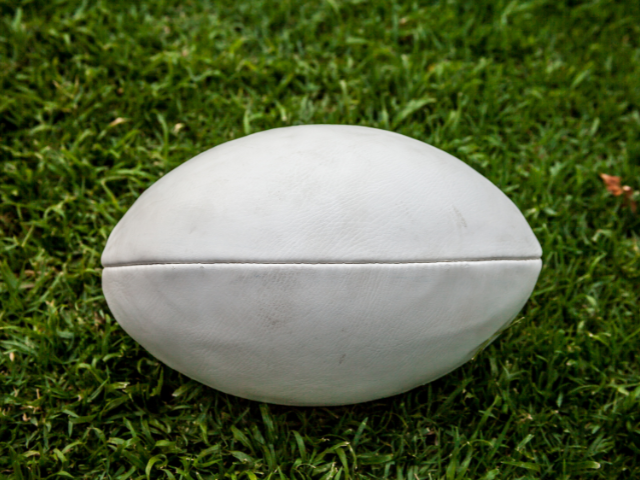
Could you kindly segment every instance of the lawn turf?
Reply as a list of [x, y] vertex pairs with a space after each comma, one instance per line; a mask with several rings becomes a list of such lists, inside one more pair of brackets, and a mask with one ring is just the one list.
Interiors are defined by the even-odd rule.
[[[323, 1], [18, 1], [0, 0], [0, 277], [0, 478], [227, 479], [635, 479], [640, 478], [640, 314], [640, 217], [604, 188], [598, 173], [616, 175], [637, 191], [640, 187], [640, 2], [477, 1], [405, 2], [327, 0]], [[498, 185], [521, 208], [542, 244], [544, 266], [535, 293], [513, 326], [473, 361], [436, 382], [390, 399], [341, 408], [293, 408], [260, 404], [213, 391], [161, 365], [125, 333], [110, 315], [100, 288], [100, 255], [110, 231], [140, 193], [162, 175], [199, 152], [226, 141], [268, 128], [311, 123], [357, 124], [392, 130], [426, 141], [462, 159]]]

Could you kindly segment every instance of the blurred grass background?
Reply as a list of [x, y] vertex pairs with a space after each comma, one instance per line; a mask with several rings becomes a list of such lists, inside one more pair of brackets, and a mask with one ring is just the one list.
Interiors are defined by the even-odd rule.
[[[640, 478], [640, 312], [640, 222], [627, 206], [606, 191], [598, 174], [616, 175], [635, 190], [640, 189], [640, 3], [627, 1], [386, 1], [380, 0], [274, 1], [0, 1], [0, 478], [219, 479], [592, 479]], [[544, 248], [544, 266], [536, 291], [514, 326], [472, 362], [436, 382], [390, 399], [342, 408], [292, 408], [261, 404], [227, 396], [193, 382], [157, 362], [121, 330], [108, 311], [100, 287], [100, 255], [109, 232], [138, 195], [161, 175], [209, 147], [263, 129], [309, 123], [357, 124], [393, 130], [426, 141], [462, 159], [498, 185], [522, 209]]]

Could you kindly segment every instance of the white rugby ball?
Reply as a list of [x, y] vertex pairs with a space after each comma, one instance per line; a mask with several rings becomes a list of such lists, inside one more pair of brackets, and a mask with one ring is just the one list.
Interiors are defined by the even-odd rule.
[[516, 316], [531, 294], [541, 268], [541, 247], [520, 211], [497, 187], [464, 163], [437, 148], [396, 133], [358, 126], [314, 125], [272, 129], [226, 143], [200, 154], [163, 177], [141, 195], [111, 233], [102, 257], [104, 293], [112, 313], [125, 331], [162, 362], [190, 377], [219, 390], [245, 398], [280, 404], [313, 406], [350, 404], [395, 395], [436, 379], [463, 364]]

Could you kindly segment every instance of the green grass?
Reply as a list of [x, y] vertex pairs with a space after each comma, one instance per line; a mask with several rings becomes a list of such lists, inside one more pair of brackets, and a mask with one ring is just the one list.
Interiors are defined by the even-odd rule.
[[[636, 190], [640, 189], [640, 3], [629, 1], [561, 2], [546, 0], [524, 2], [451, 0], [426, 2], [249, 0], [221, 2], [177, 1], [0, 1], [0, 273], [0, 478], [335, 479], [640, 479], [640, 218], [604, 189], [598, 173], [617, 175]], [[266, 128], [312, 123], [358, 124], [394, 130], [431, 143], [464, 160], [502, 188], [524, 212], [544, 248], [544, 266], [537, 288], [517, 323], [472, 362], [436, 382], [389, 399], [343, 408], [292, 408], [261, 404], [215, 392], [161, 365], [125, 334], [110, 314], [100, 288], [100, 255], [108, 234], [137, 196], [161, 175], [209, 147]]]

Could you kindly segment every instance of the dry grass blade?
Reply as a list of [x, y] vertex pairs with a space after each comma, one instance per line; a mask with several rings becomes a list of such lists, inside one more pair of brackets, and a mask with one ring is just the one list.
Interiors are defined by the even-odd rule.
[[126, 122], [128, 121], [128, 119], [120, 117], [118, 117], [108, 124], [109, 127], [113, 127]]

